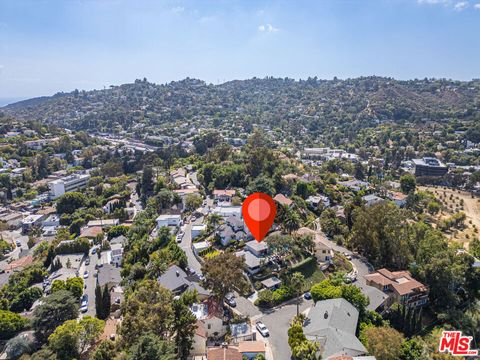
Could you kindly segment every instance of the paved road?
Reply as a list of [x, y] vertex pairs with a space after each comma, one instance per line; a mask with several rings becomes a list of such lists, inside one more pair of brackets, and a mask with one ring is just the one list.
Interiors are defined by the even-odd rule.
[[[259, 318], [267, 327], [269, 329], [270, 335], [267, 339], [269, 345], [272, 351], [274, 360], [290, 360], [291, 356], [291, 351], [288, 342], [288, 331], [291, 321], [296, 314], [296, 307], [295, 303], [290, 303], [292, 304], [284, 305], [279, 309], [272, 310]], [[301, 298], [300, 312], [303, 312], [313, 305], [312, 301]], [[260, 338], [262, 334], [257, 333]], [[257, 318], [254, 322], [258, 320]]]
[[[195, 256], [192, 249], [191, 244], [192, 244], [191, 231], [192, 223], [188, 223], [184, 225], [183, 224], [182, 229], [185, 233], [179, 246], [183, 249], [187, 256], [188, 264], [189, 268], [193, 269], [199, 274], [201, 274], [201, 265]], [[203, 217], [198, 218], [200, 219], [196, 219], [195, 224], [201, 224], [203, 221]]]
[[[93, 255], [89, 255], [90, 259], [90, 264], [84, 268], [90, 273], [87, 279], [84, 279], [84, 282], [87, 286], [83, 293], [88, 295], [88, 311], [82, 315], [87, 315], [94, 316], [96, 315], [95, 302], [95, 298], [96, 278], [94, 275], [96, 271], [95, 266], [98, 262], [98, 258], [97, 254]], [[79, 275], [83, 277], [83, 273]]]

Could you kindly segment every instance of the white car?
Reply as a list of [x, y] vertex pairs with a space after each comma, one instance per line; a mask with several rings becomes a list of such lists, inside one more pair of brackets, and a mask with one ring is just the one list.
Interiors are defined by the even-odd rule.
[[269, 331], [267, 327], [260, 321], [256, 322], [256, 329], [260, 332], [263, 337], [268, 337], [269, 335]]
[[89, 272], [87, 271], [85, 271], [83, 275], [83, 278], [86, 279], [89, 277]]

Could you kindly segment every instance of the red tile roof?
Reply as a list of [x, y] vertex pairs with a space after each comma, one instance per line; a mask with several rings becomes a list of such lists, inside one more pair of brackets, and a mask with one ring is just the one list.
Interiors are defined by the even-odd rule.
[[274, 200], [281, 204], [286, 206], [290, 206], [293, 202], [293, 201], [285, 196], [286, 195], [281, 194], [277, 194], [276, 196], [275, 194]]
[[207, 351], [207, 359], [210, 360], [242, 360], [242, 356], [238, 349], [233, 347], [228, 347], [226, 348], [209, 348]]

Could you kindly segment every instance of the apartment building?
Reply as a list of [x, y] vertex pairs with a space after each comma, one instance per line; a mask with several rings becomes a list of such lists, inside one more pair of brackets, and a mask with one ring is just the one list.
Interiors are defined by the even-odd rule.
[[74, 174], [55, 180], [54, 180], [49, 183], [50, 191], [50, 196], [54, 199], [59, 197], [68, 192], [75, 191], [82, 188], [86, 188], [89, 178], [90, 180], [90, 174]]

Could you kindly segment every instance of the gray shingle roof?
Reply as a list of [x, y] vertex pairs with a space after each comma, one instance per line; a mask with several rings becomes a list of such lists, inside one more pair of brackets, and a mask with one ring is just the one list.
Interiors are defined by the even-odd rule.
[[312, 340], [319, 341], [322, 346], [323, 351], [322, 355], [324, 359], [334, 355], [339, 355], [343, 354], [354, 355], [359, 355], [367, 352], [365, 348], [356, 337], [355, 334], [358, 318], [358, 310], [346, 300], [341, 298], [318, 301], [309, 311], [304, 326], [304, 333], [308, 340]]

